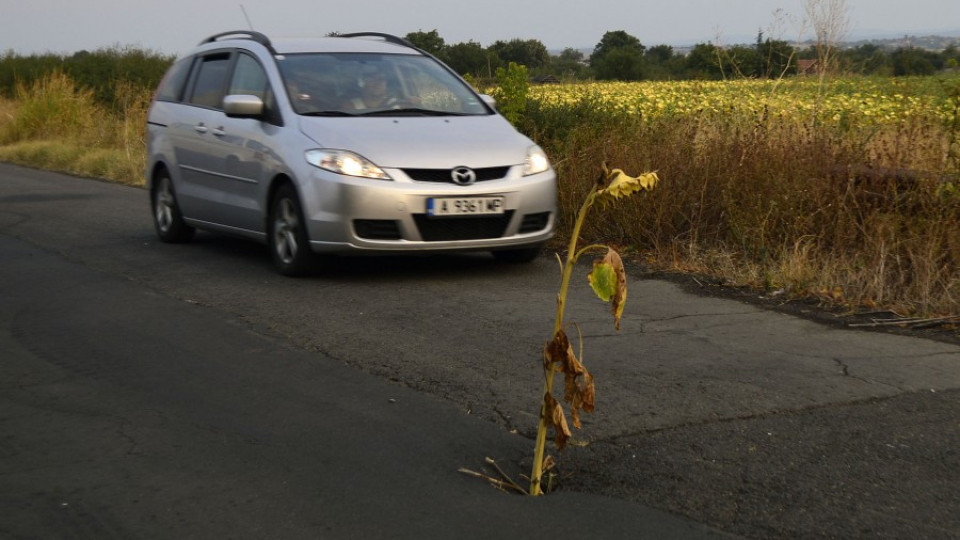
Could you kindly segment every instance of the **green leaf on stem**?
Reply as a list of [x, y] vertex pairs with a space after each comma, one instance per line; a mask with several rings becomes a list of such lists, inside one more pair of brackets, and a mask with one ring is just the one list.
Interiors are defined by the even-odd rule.
[[588, 275], [588, 279], [593, 290], [601, 300], [611, 303], [612, 312], [615, 318], [616, 329], [620, 330], [620, 322], [624, 308], [627, 295], [627, 290], [625, 269], [620, 255], [610, 247], [605, 257], [594, 262], [594, 268]]

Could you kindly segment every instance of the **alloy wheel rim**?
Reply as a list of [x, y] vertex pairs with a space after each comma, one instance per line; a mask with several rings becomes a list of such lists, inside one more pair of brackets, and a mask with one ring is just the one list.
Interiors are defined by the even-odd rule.
[[282, 199], [279, 204], [279, 210], [278, 215], [275, 221], [275, 231], [274, 235], [276, 252], [283, 263], [288, 264], [294, 260], [298, 250], [298, 244], [295, 232], [299, 223], [298, 217], [290, 199]]
[[163, 178], [159, 187], [156, 200], [156, 206], [155, 210], [157, 223], [160, 229], [165, 232], [169, 230], [173, 220], [174, 198], [169, 183], [169, 179]]

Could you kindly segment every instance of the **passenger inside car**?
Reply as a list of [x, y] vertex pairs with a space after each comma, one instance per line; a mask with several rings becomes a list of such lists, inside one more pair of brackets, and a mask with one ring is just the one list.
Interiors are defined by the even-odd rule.
[[361, 72], [358, 82], [358, 95], [352, 98], [351, 102], [354, 108], [358, 110], [371, 109], [378, 109], [394, 107], [400, 105], [400, 99], [392, 92], [388, 92], [388, 84], [386, 75], [383, 71], [372, 68], [368, 68]]

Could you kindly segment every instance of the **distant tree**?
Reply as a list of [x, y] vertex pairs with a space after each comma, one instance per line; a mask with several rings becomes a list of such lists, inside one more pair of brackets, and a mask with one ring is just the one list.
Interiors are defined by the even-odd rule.
[[441, 56], [446, 46], [445, 41], [439, 34], [436, 29], [427, 32], [421, 31], [408, 33], [405, 38], [419, 48], [435, 56]]
[[566, 48], [559, 55], [551, 57], [550, 64], [550, 72], [558, 77], [567, 78], [581, 78], [587, 74], [588, 68], [584, 63], [584, 54], [579, 50], [572, 48]]
[[605, 33], [601, 40], [596, 46], [591, 56], [591, 62], [594, 57], [600, 57], [613, 50], [624, 48], [638, 52], [643, 55], [645, 48], [637, 37], [633, 36], [622, 30], [610, 31]]
[[633, 81], [642, 80], [644, 73], [644, 67], [643, 56], [632, 50], [622, 48], [611, 50], [601, 57], [591, 62], [591, 66], [597, 79], [602, 80], [612, 80]]
[[720, 51], [715, 45], [707, 43], [697, 43], [686, 57], [685, 67], [684, 71], [686, 78], [694, 79], [715, 80], [723, 78], [723, 73], [720, 61], [721, 56]]
[[657, 45], [652, 47], [651, 47], [645, 51], [645, 57], [647, 61], [662, 64], [666, 63], [674, 56], [674, 50], [672, 46], [668, 45]]
[[657, 45], [646, 49], [644, 56], [644, 63], [643, 72], [644, 78], [658, 80], [664, 80], [680, 78], [683, 64], [682, 59], [675, 55], [673, 47], [668, 45]]
[[441, 58], [446, 63], [454, 70], [461, 75], [469, 74], [492, 79], [495, 68], [501, 63], [498, 57], [493, 53], [488, 51], [478, 43], [474, 41], [469, 41], [447, 46]]
[[543, 43], [534, 39], [528, 40], [514, 39], [509, 41], [497, 41], [488, 48], [490, 51], [495, 52], [502, 62], [508, 64], [512, 62], [525, 66], [529, 69], [541, 68], [549, 64], [550, 58], [549, 52]]
[[956, 42], [952, 42], [942, 51], [941, 55], [943, 59], [944, 67], [951, 69], [957, 69], [960, 65], [960, 51]]
[[871, 75], [875, 74], [888, 75], [892, 74], [889, 55], [877, 44], [867, 43], [841, 52], [838, 62], [843, 70], [858, 74]]
[[591, 54], [589, 62], [597, 78], [603, 80], [639, 80], [643, 77], [644, 55], [645, 48], [639, 39], [622, 30], [606, 32]]
[[795, 69], [796, 64], [795, 60], [796, 54], [794, 49], [788, 42], [781, 40], [772, 40], [768, 39], [757, 45], [757, 51], [758, 63], [755, 75], [762, 78], [776, 78], [790, 72], [791, 69]]
[[744, 45], [737, 45], [722, 50], [719, 61], [721, 69], [725, 76], [748, 77], [752, 77], [757, 76], [761, 61], [756, 49], [752, 47]]
[[937, 53], [912, 47], [901, 47], [894, 51], [891, 56], [891, 61], [894, 75], [899, 76], [922, 75], [932, 75], [944, 67], [943, 60]]

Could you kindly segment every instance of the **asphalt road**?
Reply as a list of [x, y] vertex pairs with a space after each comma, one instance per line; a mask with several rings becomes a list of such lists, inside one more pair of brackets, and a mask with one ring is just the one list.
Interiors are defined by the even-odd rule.
[[274, 273], [264, 246], [201, 232], [192, 244], [172, 246], [155, 241], [145, 190], [0, 164], [0, 536], [104, 538], [156, 537], [328, 538], [477, 537], [556, 532], [566, 526], [594, 537], [690, 537], [729, 534], [756, 538], [803, 537], [960, 538], [960, 347], [935, 341], [825, 326], [734, 301], [687, 294], [674, 285], [633, 272], [621, 331], [616, 333], [607, 309], [578, 278], [572, 291], [567, 320], [577, 322], [584, 336], [584, 360], [597, 380], [597, 412], [586, 417], [573, 445], [559, 455], [558, 492], [537, 501], [507, 496], [455, 471], [493, 456], [512, 474], [526, 474], [541, 382], [539, 352], [552, 327], [559, 269], [549, 256], [525, 266], [502, 265], [485, 255], [347, 259], [331, 262], [306, 279], [288, 279]]

